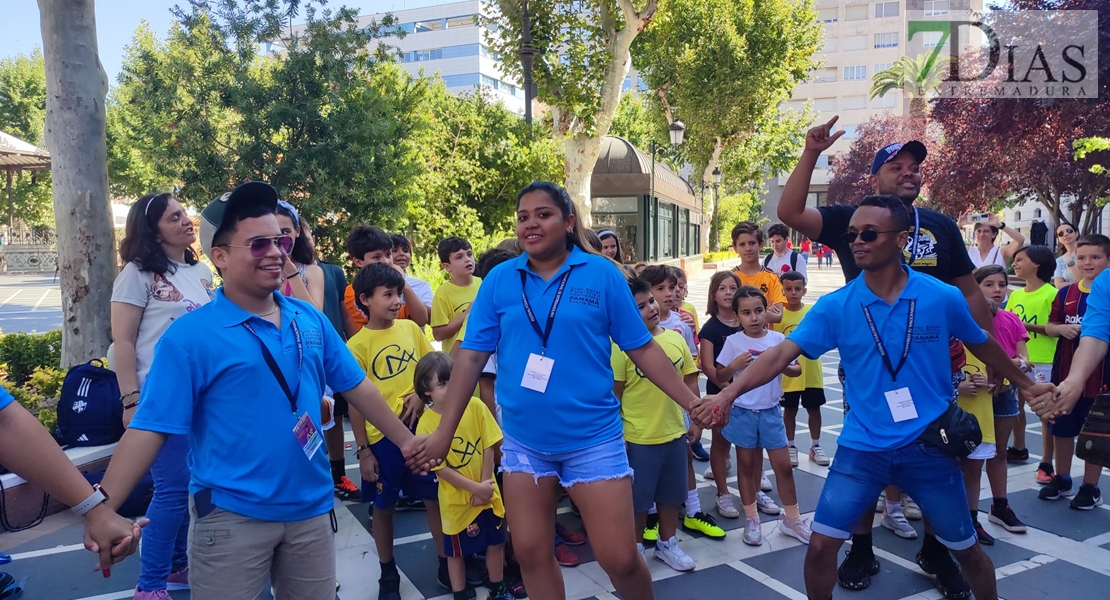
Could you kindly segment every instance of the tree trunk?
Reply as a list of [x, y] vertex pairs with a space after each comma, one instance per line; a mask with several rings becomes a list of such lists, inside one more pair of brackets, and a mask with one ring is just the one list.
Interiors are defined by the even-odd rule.
[[111, 338], [110, 323], [111, 285], [116, 274], [114, 234], [108, 196], [105, 99], [107, 92], [107, 80], [98, 58], [93, 0], [39, 0], [46, 69], [47, 94], [45, 139], [52, 156], [53, 198], [56, 220], [58, 257], [63, 316], [62, 367], [104, 356]]
[[565, 142], [565, 169], [566, 175], [565, 186], [570, 196], [579, 206], [579, 222], [586, 228], [592, 227], [592, 209], [591, 186], [593, 171], [600, 153], [601, 138], [579, 134], [566, 137]]
[[[703, 202], [703, 210], [702, 247], [714, 251], [719, 250], [718, 246], [719, 234], [714, 227], [716, 221], [714, 217], [718, 209], [717, 198], [713, 197], [710, 202]], [[713, 182], [713, 170], [718, 166], [724, 146], [722, 138], [717, 136], [713, 152], [702, 174], [702, 181], [707, 189], [711, 189]]]

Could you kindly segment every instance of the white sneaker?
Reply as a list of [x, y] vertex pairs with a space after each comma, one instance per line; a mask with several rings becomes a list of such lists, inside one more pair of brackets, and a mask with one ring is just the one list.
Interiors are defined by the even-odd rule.
[[885, 509], [886, 505], [886, 501], [885, 492], [882, 492], [878, 498], [875, 507], [875, 513], [883, 513]]
[[761, 491], [766, 492], [772, 491], [772, 485], [769, 479], [765, 473], [761, 474], [760, 487]]
[[645, 561], [646, 559], [646, 552], [645, 547], [643, 543], [637, 543], [637, 549], [640, 555], [645, 557]]
[[906, 494], [903, 494], [902, 507], [903, 505], [903, 511], [906, 518], [912, 520], [921, 520], [923, 516], [920, 508], [916, 502]]
[[685, 553], [679, 546], [677, 537], [673, 537], [665, 542], [661, 540], [657, 542], [654, 552], [655, 559], [666, 564], [673, 569], [677, 571], [690, 571], [694, 570], [696, 565], [694, 560]]
[[[713, 480], [713, 474], [712, 467], [707, 467], [703, 474], [703, 478], [707, 480]], [[731, 458], [726, 461], [726, 471], [731, 470], [732, 466]]]
[[788, 524], [786, 518], [779, 519], [778, 529], [781, 533], [794, 538], [803, 543], [808, 545], [810, 543], [811, 531], [805, 520], [800, 518], [794, 524]]
[[796, 447], [791, 444], [788, 449], [791, 465], [793, 467], [798, 467], [799, 464], [798, 451]]
[[759, 511], [769, 515], [777, 515], [781, 513], [781, 508], [766, 494], [758, 491], [756, 500], [757, 508]]
[[809, 453], [809, 459], [816, 464], [820, 466], [829, 466], [831, 463], [831, 459], [825, 452], [821, 446], [811, 446]]
[[761, 530], [761, 521], [757, 518], [755, 519], [747, 519], [744, 531], [743, 538], [744, 543], [753, 546], [762, 546], [763, 538]]
[[725, 494], [716, 496], [716, 507], [719, 514], [723, 517], [732, 519], [739, 518], [740, 512], [737, 506], [735, 498], [732, 494]]
[[905, 516], [901, 506], [895, 506], [891, 504], [887, 504], [881, 523], [882, 526], [890, 530], [896, 535], [905, 539], [916, 539], [919, 533], [910, 525]]

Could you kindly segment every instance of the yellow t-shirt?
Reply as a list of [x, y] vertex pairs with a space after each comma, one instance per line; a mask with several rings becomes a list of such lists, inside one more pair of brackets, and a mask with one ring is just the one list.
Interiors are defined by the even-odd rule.
[[[416, 365], [420, 358], [433, 351], [428, 340], [412, 320], [395, 319], [390, 329], [380, 330], [361, 329], [346, 343], [349, 349], [370, 380], [376, 385], [386, 402], [397, 416], [402, 413], [404, 397], [414, 390], [413, 378]], [[367, 421], [366, 428], [369, 443], [374, 444], [385, 436]]]
[[[621, 414], [624, 425], [624, 437], [627, 442], [644, 445], [664, 444], [686, 434], [685, 415], [683, 409], [647, 378], [624, 352], [614, 345], [611, 360], [615, 380], [624, 382], [625, 386], [621, 401]], [[665, 330], [655, 337], [680, 375], [685, 376], [699, 371], [686, 342], [680, 334], [669, 330]]]
[[740, 267], [738, 266], [731, 271], [740, 279], [741, 286], [751, 286], [761, 290], [766, 297], [768, 306], [772, 306], [779, 303], [785, 304], [786, 301], [778, 275], [768, 269], [764, 268], [754, 275], [748, 275], [740, 271]]
[[[1044, 325], [1048, 323], [1052, 305], [1058, 291], [1052, 284], [1046, 284], [1034, 292], [1027, 292], [1023, 289], [1014, 290], [1007, 301], [1006, 309], [1016, 314], [1025, 324]], [[1029, 332], [1030, 339], [1026, 343], [1030, 361], [1039, 364], [1050, 364], [1054, 361], [1057, 339], [1047, 335]]]
[[[987, 443], [996, 443], [996, 438], [994, 425], [993, 398], [988, 389], [984, 389], [974, 396], [969, 396], [958, 395], [958, 403], [961, 408], [975, 416], [979, 423], [982, 434], [982, 442]], [[966, 364], [963, 370], [965, 380], [968, 375], [975, 373], [986, 375], [987, 369], [984, 363], [969, 352], [965, 352], [966, 358]]]
[[[798, 392], [807, 389], [823, 389], [823, 381], [824, 377], [822, 367], [819, 359], [809, 359], [802, 356], [797, 360], [802, 369], [802, 374], [797, 377], [782, 376], [782, 387], [784, 392]], [[810, 309], [810, 305], [803, 305], [799, 311], [787, 310], [784, 305], [782, 322], [775, 324], [771, 324], [774, 331], [780, 332], [785, 336], [789, 336], [801, 322]]]
[[[456, 316], [471, 305], [477, 293], [482, 280], [474, 275], [471, 285], [464, 287], [456, 285], [449, 281], [442, 283], [437, 289], [434, 295], [430, 320], [431, 327], [439, 327], [447, 324]], [[456, 334], [442, 341], [443, 352], [449, 352], [457, 339], [461, 339], [459, 330]]]
[[688, 302], [684, 302], [681, 309], [689, 313], [693, 316], [695, 323], [694, 330], [695, 334], [700, 330], [700, 326], [698, 314], [693, 305]]
[[[461, 418], [445, 460], [432, 470], [450, 467], [472, 481], [482, 481], [482, 464], [488, 450], [504, 438], [494, 418], [484, 403], [477, 398], [471, 398]], [[438, 494], [443, 530], [446, 535], [456, 535], [465, 530], [484, 510], [492, 508], [496, 516], [503, 517], [505, 512], [499, 488], [494, 483], [494, 494], [489, 505], [474, 507], [470, 505], [471, 496], [470, 492], [454, 487], [440, 476]], [[418, 423], [417, 435], [431, 434], [440, 425], [441, 415], [429, 408], [422, 415]]]

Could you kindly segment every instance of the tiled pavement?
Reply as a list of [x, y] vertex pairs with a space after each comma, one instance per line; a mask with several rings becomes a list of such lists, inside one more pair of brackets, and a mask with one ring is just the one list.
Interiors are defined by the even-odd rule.
[[[1030, 463], [1009, 467], [1010, 503], [1031, 529], [1026, 535], [1011, 534], [981, 518], [989, 532], [999, 541], [986, 549], [997, 567], [1000, 597], [1010, 600], [1110, 597], [1110, 506], [1087, 512], [1069, 510], [1066, 500], [1051, 503], [1039, 500], [1033, 477], [1036, 457]], [[730, 533], [723, 541], [709, 540], [697, 534], [681, 533], [682, 546], [698, 563], [696, 572], [678, 574], [648, 556], [659, 600], [704, 600], [742, 597], [748, 600], [805, 599], [801, 567], [806, 547], [776, 532], [774, 518], [762, 516], [765, 544], [757, 549], [744, 545], [739, 536], [740, 520], [718, 519]], [[81, 549], [81, 526], [68, 512], [53, 516], [34, 530], [17, 534], [0, 534], [0, 550], [12, 554], [15, 562], [0, 568], [27, 579], [26, 600], [106, 600], [129, 598], [140, 567], [136, 556], [115, 567], [110, 580], [92, 572], [93, 557]], [[337, 562], [341, 600], [376, 599], [377, 562], [365, 505], [338, 505]], [[869, 589], [858, 593], [837, 589], [836, 598], [928, 600], [942, 597], [913, 562], [921, 541], [906, 541], [877, 526], [874, 545], [883, 568]], [[450, 598], [436, 582], [436, 561], [422, 513], [398, 513], [396, 520], [396, 559], [403, 576], [402, 595], [405, 600]], [[589, 545], [575, 548], [585, 561], [580, 567], [563, 569], [568, 600], [615, 599], [609, 580], [593, 559]], [[842, 423], [842, 392], [835, 376], [837, 358], [834, 353], [823, 358], [828, 404], [823, 408], [822, 445], [833, 456]], [[811, 517], [828, 469], [811, 464], [805, 457], [809, 437], [804, 420], [798, 424], [801, 463], [795, 474], [802, 512]], [[811, 270], [810, 300], [841, 286], [839, 270]], [[690, 301], [699, 309], [704, 306], [709, 274], [692, 278]], [[698, 481], [703, 506], [713, 507], [713, 488], [699, 476]], [[1034, 451], [1040, 447], [1040, 425], [1030, 418], [1028, 444]], [[578, 520], [565, 505], [558, 518], [569, 526], [578, 526]], [[348, 470], [357, 475], [357, 463], [348, 452]], [[188, 591], [170, 593], [177, 600], [189, 598]], [[981, 498], [990, 499], [984, 476]], [[1110, 491], [1110, 477], [1103, 476], [1103, 488]], [[700, 473], [706, 463], [694, 463]], [[729, 482], [735, 487], [735, 472]]]

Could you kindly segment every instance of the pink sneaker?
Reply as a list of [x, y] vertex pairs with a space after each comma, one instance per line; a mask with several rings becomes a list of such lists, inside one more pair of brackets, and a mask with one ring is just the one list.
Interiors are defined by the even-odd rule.
[[179, 571], [171, 573], [167, 578], [167, 589], [172, 591], [189, 589], [189, 583], [188, 579], [189, 575], [189, 568], [185, 567]]
[[134, 596], [134, 600], [172, 600], [172, 599], [167, 590], [142, 591], [136, 588]]

